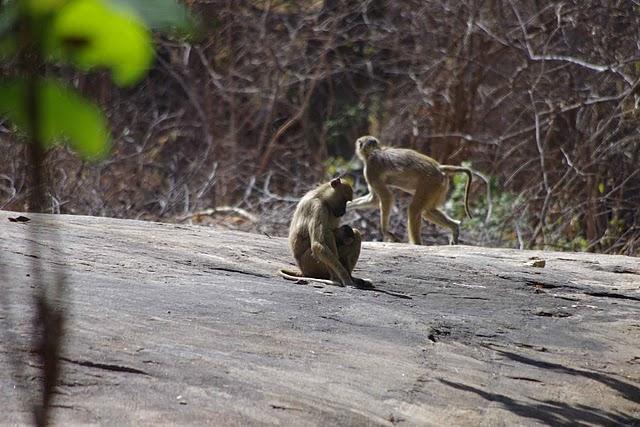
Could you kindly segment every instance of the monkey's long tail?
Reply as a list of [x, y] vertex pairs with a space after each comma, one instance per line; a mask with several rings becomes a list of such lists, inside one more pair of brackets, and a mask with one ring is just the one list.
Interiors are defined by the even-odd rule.
[[470, 188], [472, 179], [472, 173], [471, 169], [464, 167], [460, 166], [446, 165], [441, 165], [440, 170], [446, 174], [449, 175], [462, 172], [467, 175], [467, 180], [465, 188], [464, 205], [465, 212], [468, 218], [472, 218], [472, 215], [470, 214], [468, 201]]
[[284, 269], [280, 269], [278, 272], [282, 277], [288, 280], [295, 281], [305, 281], [316, 282], [329, 285], [336, 286], [343, 286], [343, 285], [334, 281], [326, 279], [322, 279], [310, 277], [303, 276], [298, 272], [293, 271]]
[[492, 213], [492, 202], [491, 187], [490, 182], [485, 176], [480, 173], [476, 171], [472, 170], [473, 174], [481, 179], [485, 184], [486, 190], [487, 206], [487, 210], [486, 215], [484, 221], [485, 225], [489, 221]]

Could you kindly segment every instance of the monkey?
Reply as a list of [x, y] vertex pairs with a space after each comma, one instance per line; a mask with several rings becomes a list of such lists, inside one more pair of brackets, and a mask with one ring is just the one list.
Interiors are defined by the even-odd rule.
[[[348, 271], [352, 272], [359, 255], [360, 247], [362, 240], [360, 232], [347, 225], [343, 225], [333, 231], [338, 253], [338, 257], [340, 262]], [[306, 277], [292, 271], [281, 269], [279, 272], [284, 278], [292, 280], [303, 280], [317, 282], [325, 284], [341, 286], [342, 285], [334, 280], [323, 279], [315, 277]], [[358, 278], [351, 276], [354, 282], [356, 287], [372, 287], [371, 282], [365, 279]], [[320, 273], [324, 276], [326, 274]]]
[[342, 225], [334, 231], [334, 238], [335, 236], [337, 246], [352, 245], [356, 237], [354, 229], [348, 225]]
[[353, 191], [350, 185], [338, 177], [305, 194], [299, 202], [294, 213], [289, 230], [289, 245], [301, 273], [282, 269], [278, 273], [288, 280], [305, 280], [340, 286], [371, 287], [371, 282], [364, 279], [353, 277], [352, 273], [360, 254], [362, 239], [360, 232], [347, 225], [339, 226], [340, 219], [346, 212], [346, 204], [353, 199]]
[[362, 136], [356, 140], [356, 154], [364, 162], [364, 176], [368, 186], [369, 193], [352, 201], [347, 204], [348, 210], [380, 207], [380, 227], [384, 238], [393, 238], [392, 234], [388, 231], [390, 210], [395, 198], [388, 187], [397, 188], [414, 195], [408, 209], [408, 224], [409, 240], [411, 244], [421, 245], [421, 234], [422, 218], [451, 230], [450, 244], [458, 244], [460, 221], [451, 218], [439, 207], [444, 203], [449, 185], [449, 175], [457, 173], [465, 173], [467, 177], [464, 200], [464, 207], [466, 215], [471, 218], [468, 204], [469, 190], [472, 178], [472, 172], [469, 168], [449, 165], [441, 165], [435, 160], [414, 150], [384, 146], [374, 136]]

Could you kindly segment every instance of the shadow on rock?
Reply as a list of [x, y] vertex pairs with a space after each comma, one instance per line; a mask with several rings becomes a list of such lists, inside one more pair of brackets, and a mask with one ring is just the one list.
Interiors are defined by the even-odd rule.
[[493, 349], [498, 353], [516, 362], [533, 366], [543, 369], [548, 369], [567, 374], [582, 376], [599, 382], [606, 385], [622, 394], [627, 399], [636, 403], [640, 403], [640, 388], [632, 384], [617, 379], [611, 376], [602, 373], [567, 367], [560, 364], [538, 360], [511, 352], [498, 349]]
[[371, 291], [379, 293], [382, 293], [391, 296], [403, 299], [411, 299], [413, 298], [409, 295], [402, 293], [391, 291], [390, 291], [375, 287], [372, 283], [371, 285], [367, 286], [360, 286], [356, 287], [357, 289], [365, 291]]
[[540, 401], [531, 404], [516, 400], [501, 394], [488, 392], [475, 387], [442, 379], [438, 379], [441, 383], [456, 389], [474, 393], [488, 401], [500, 403], [509, 411], [519, 416], [538, 420], [548, 425], [561, 426], [586, 426], [595, 424], [600, 425], [636, 425], [637, 418], [623, 414], [604, 411], [583, 405], [572, 406], [564, 402], [552, 401]]

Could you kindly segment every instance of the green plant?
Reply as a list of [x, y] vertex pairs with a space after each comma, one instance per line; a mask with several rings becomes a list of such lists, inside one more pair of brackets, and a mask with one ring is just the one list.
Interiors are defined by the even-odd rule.
[[[153, 1], [156, 14], [146, 23], [138, 12], [147, 7], [143, 1], [71, 0], [30, 0], [14, 1], [0, 0], [0, 57], [7, 61], [16, 61], [17, 75], [0, 82], [0, 115], [5, 116], [21, 130], [29, 144], [31, 171], [30, 209], [37, 212], [44, 209], [43, 166], [47, 148], [61, 141], [68, 141], [75, 150], [86, 158], [98, 158], [108, 154], [110, 137], [107, 123], [98, 106], [85, 99], [74, 89], [53, 78], [44, 75], [47, 63], [74, 65], [83, 70], [105, 68], [109, 70], [115, 83], [122, 86], [132, 85], [142, 78], [150, 66], [154, 55], [149, 23], [184, 25], [180, 18], [187, 16], [176, 12], [184, 10], [172, 0]], [[64, 272], [60, 270], [47, 274], [40, 260], [39, 225], [35, 223], [29, 227], [31, 245], [35, 314], [33, 336], [33, 353], [39, 356], [42, 367], [40, 394], [27, 397], [36, 425], [48, 425], [53, 398], [60, 376], [60, 358], [67, 315], [65, 307], [66, 283]], [[13, 360], [17, 375], [22, 372], [24, 362], [15, 354]], [[6, 302], [4, 321], [9, 324], [4, 330], [11, 334], [8, 305]], [[15, 347], [14, 352], [18, 352], [17, 337], [12, 336]], [[0, 294], [6, 299], [7, 295], [3, 290]], [[23, 388], [31, 392], [32, 386]]]
[[327, 140], [330, 146], [331, 145], [339, 144], [340, 140], [347, 134], [354, 124], [362, 121], [367, 116], [366, 107], [361, 103], [356, 103], [358, 104], [345, 105], [332, 117], [327, 120], [325, 124], [327, 131]]
[[5, 115], [26, 134], [36, 138], [46, 148], [63, 140], [68, 142], [79, 153], [88, 158], [105, 156], [109, 147], [109, 133], [107, 123], [97, 106], [85, 99], [72, 88], [56, 79], [45, 79], [41, 72], [46, 61], [56, 64], [72, 64], [83, 70], [105, 68], [109, 70], [116, 84], [126, 86], [134, 84], [144, 76], [152, 63], [154, 52], [149, 28], [189, 28], [190, 22], [183, 7], [171, 0], [153, 1], [153, 7], [143, 0], [25, 0], [21, 1], [3, 1], [0, 16], [0, 52], [6, 61], [17, 55], [21, 74], [0, 83], [0, 115]]
[[344, 175], [349, 173], [354, 170], [354, 164], [352, 164], [358, 160], [347, 160], [341, 157], [328, 157], [325, 161], [325, 168], [326, 174], [328, 178]]
[[[487, 211], [489, 207], [489, 203], [484, 191], [479, 193], [470, 199], [470, 208], [473, 218], [463, 220], [463, 227], [471, 236], [472, 240], [486, 244], [519, 246], [521, 237], [518, 230], [523, 227], [527, 227], [528, 221], [528, 214], [522, 209], [524, 205], [521, 196], [504, 190], [499, 185], [495, 177], [488, 177], [491, 196], [491, 213], [487, 219]], [[444, 207], [456, 218], [465, 218], [463, 203], [466, 181], [466, 176], [462, 174], [453, 175], [451, 195]], [[462, 166], [471, 168], [471, 164], [463, 161]], [[478, 187], [485, 190], [484, 183]]]

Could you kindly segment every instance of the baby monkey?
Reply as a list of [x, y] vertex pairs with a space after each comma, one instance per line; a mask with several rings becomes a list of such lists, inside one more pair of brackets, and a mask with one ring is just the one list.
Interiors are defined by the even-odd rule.
[[413, 244], [421, 244], [421, 222], [423, 218], [451, 230], [450, 244], [458, 244], [460, 222], [451, 218], [440, 209], [446, 198], [449, 185], [448, 175], [461, 172], [466, 174], [468, 178], [465, 189], [464, 205], [465, 213], [471, 218], [468, 206], [468, 195], [473, 172], [468, 168], [448, 165], [441, 165], [435, 160], [414, 150], [383, 146], [374, 136], [362, 136], [356, 142], [356, 153], [364, 164], [364, 175], [369, 188], [369, 193], [348, 203], [348, 209], [371, 208], [380, 207], [381, 232], [385, 238], [392, 236], [388, 231], [390, 210], [394, 199], [389, 187], [398, 188], [413, 195], [408, 211], [408, 223], [409, 241]]
[[345, 214], [347, 202], [353, 199], [353, 190], [349, 184], [337, 178], [306, 193], [298, 203], [290, 225], [289, 236], [289, 245], [301, 273], [282, 269], [278, 272], [285, 278], [291, 280], [305, 280], [340, 286], [372, 287], [368, 280], [353, 277], [352, 273], [360, 254], [362, 238], [358, 231], [347, 225], [339, 226], [339, 218]]
[[337, 246], [352, 245], [356, 238], [356, 233], [352, 227], [346, 224], [341, 226], [335, 230], [334, 234], [336, 241]]

